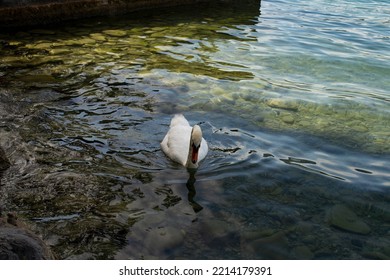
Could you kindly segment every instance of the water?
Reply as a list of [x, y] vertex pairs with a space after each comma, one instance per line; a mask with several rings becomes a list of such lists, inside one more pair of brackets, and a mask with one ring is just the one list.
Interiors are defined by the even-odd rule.
[[[2, 174], [0, 201], [6, 210], [14, 211], [42, 235], [59, 259], [181, 259], [246, 259], [343, 259], [390, 258], [390, 172], [389, 87], [390, 66], [388, 29], [390, 8], [388, 1], [287, 1], [257, 1], [236, 7], [183, 8], [117, 18], [87, 20], [56, 27], [4, 32], [0, 36], [1, 47], [0, 144], [6, 151], [13, 166]], [[168, 160], [158, 147], [168, 128], [170, 119], [175, 112], [183, 112], [191, 124], [199, 123], [209, 144], [209, 154], [195, 174]]]

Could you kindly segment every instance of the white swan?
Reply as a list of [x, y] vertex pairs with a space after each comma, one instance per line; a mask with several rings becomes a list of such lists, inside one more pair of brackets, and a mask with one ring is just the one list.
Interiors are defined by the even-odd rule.
[[201, 128], [197, 125], [191, 127], [188, 122], [182, 114], [177, 114], [172, 118], [169, 130], [161, 143], [161, 148], [168, 157], [174, 161], [179, 163], [188, 168], [198, 168], [198, 163], [205, 158], [208, 151], [208, 146], [206, 140], [202, 136]]

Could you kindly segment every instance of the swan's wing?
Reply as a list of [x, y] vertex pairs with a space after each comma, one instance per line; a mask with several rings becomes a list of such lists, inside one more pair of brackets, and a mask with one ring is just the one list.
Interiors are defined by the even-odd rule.
[[168, 143], [169, 135], [169, 131], [165, 136], [163, 140], [160, 144], [161, 147], [165, 154], [167, 154], [168, 150], [169, 151]]
[[203, 160], [206, 156], [208, 152], [208, 146], [207, 142], [203, 137], [202, 140], [199, 151], [198, 160], [199, 161]]
[[171, 127], [161, 143], [161, 147], [165, 154], [174, 161], [184, 165], [186, 164], [188, 157], [190, 137], [191, 135], [191, 126], [174, 125], [176, 126]]

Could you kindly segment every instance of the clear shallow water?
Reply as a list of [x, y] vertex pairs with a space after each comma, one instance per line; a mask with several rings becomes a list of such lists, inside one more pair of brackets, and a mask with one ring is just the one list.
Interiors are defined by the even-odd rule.
[[[263, 1], [238, 8], [184, 9], [149, 14], [147, 18], [126, 17], [85, 21], [51, 29], [36, 29], [1, 34], [0, 80], [2, 84], [2, 144], [17, 147], [12, 159], [15, 164], [2, 178], [2, 203], [31, 221], [60, 258], [316, 258], [390, 258], [389, 225], [389, 148], [389, 38], [387, 32], [390, 7], [386, 1]], [[170, 119], [175, 112], [183, 112], [192, 124], [200, 122], [211, 152], [195, 175], [167, 160], [158, 145], [167, 131]]]

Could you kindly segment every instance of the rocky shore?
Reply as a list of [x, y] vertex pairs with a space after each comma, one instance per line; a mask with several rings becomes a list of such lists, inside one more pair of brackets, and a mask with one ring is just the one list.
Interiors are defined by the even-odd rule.
[[31, 260], [54, 259], [53, 255], [48, 246], [44, 243], [40, 237], [35, 234], [24, 224], [18, 221], [16, 215], [9, 213], [7, 214], [7, 218], [3, 217], [0, 208], [0, 260], [19, 260], [17, 259]]
[[[13, 132], [12, 125], [15, 115], [19, 112], [17, 106], [11, 101], [9, 92], [1, 89], [0, 94], [0, 185], [0, 260], [14, 260], [23, 259], [27, 260], [46, 259], [54, 259], [53, 255], [50, 248], [32, 228], [28, 223], [25, 223], [23, 218], [19, 218], [16, 213], [9, 211], [9, 206], [6, 202], [6, 198], [9, 194], [7, 185], [4, 181], [9, 176], [17, 176], [22, 171], [21, 166], [27, 167], [26, 163], [29, 159], [23, 160], [23, 157], [19, 157], [20, 151], [18, 146], [14, 140], [19, 136]], [[14, 104], [11, 106], [8, 104]]]
[[[0, 204], [0, 260], [8, 260], [25, 259], [29, 260], [38, 259], [52, 259], [54, 258], [49, 248], [40, 237], [30, 230], [26, 224], [18, 220], [18, 217], [13, 213], [3, 214], [2, 207]], [[10, 167], [10, 163], [4, 151], [0, 146], [0, 180], [3, 172]]]
[[211, 1], [199, 0], [17, 0], [13, 1], [9, 0], [0, 0], [0, 27], [15, 27], [37, 25], [47, 24], [84, 18], [109, 15], [111, 16], [144, 9], [167, 7], [181, 5], [194, 4], [202, 2], [226, 2], [230, 0], [215, 0]]

